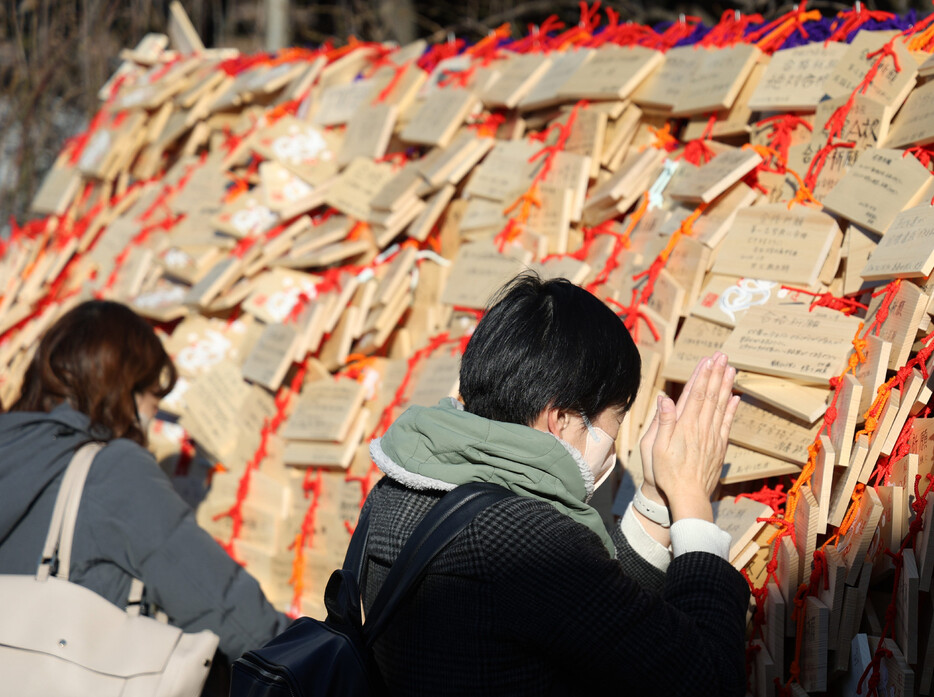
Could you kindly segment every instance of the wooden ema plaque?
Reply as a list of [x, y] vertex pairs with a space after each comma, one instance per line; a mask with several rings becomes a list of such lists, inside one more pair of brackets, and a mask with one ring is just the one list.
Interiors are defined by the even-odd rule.
[[837, 418], [829, 428], [831, 444], [839, 462], [844, 463], [849, 462], [853, 443], [853, 435], [857, 421], [861, 415], [859, 408], [861, 401], [863, 388], [858, 379], [848, 372], [843, 378], [843, 384], [837, 396]]
[[450, 142], [457, 130], [477, 104], [478, 98], [472, 90], [461, 88], [438, 89], [428, 97], [400, 133], [400, 138], [406, 142], [421, 145], [444, 147]]
[[335, 126], [346, 124], [361, 108], [365, 108], [373, 93], [373, 82], [369, 80], [358, 80], [344, 84], [337, 84], [325, 87], [321, 92], [317, 109], [313, 118], [315, 125], [323, 127]]
[[407, 400], [408, 405], [419, 405], [429, 407], [437, 405], [440, 400], [446, 397], [456, 397], [459, 380], [460, 356], [443, 353], [426, 360], [419, 370]]
[[674, 199], [698, 203], [710, 203], [762, 162], [761, 158], [754, 150], [734, 149], [721, 153], [697, 169], [691, 177], [681, 179], [666, 193]]
[[847, 568], [846, 583], [850, 585], [854, 585], [861, 570], [873, 536], [878, 525], [882, 510], [881, 502], [873, 487], [866, 487], [859, 503], [855, 519], [846, 534], [839, 540], [838, 549]]
[[738, 182], [711, 202], [693, 226], [693, 234], [696, 239], [712, 249], [717, 249], [732, 225], [736, 215], [740, 210], [749, 206], [756, 200], [757, 196], [756, 192], [743, 182]]
[[837, 459], [837, 455], [830, 440], [826, 435], [822, 434], [820, 438], [820, 448], [816, 457], [815, 468], [811, 478], [811, 487], [817, 506], [817, 517], [813, 527], [817, 534], [822, 534], [826, 532], [830, 510], [830, 503], [835, 463]]
[[787, 613], [787, 605], [778, 585], [772, 582], [767, 585], [768, 593], [766, 603], [766, 620], [764, 632], [764, 642], [779, 669], [780, 675], [784, 664], [784, 647], [786, 630], [785, 626]]
[[829, 609], [822, 601], [815, 597], [809, 596], [806, 601], [804, 624], [803, 645], [801, 659], [801, 665], [800, 686], [809, 693], [826, 691], [828, 683], [828, 655]]
[[849, 662], [849, 653], [852, 639], [856, 634], [866, 601], [868, 592], [872, 567], [869, 563], [862, 565], [858, 575], [858, 585], [845, 584], [844, 596], [835, 661], [837, 670], [846, 670]]
[[225, 206], [213, 219], [214, 225], [220, 230], [239, 239], [256, 237], [271, 230], [279, 221], [279, 216], [266, 206], [262, 200], [246, 193]]
[[862, 290], [867, 290], [880, 282], [867, 283], [859, 274], [865, 266], [868, 259], [880, 239], [878, 235], [862, 230], [855, 225], [850, 225], [846, 231], [843, 247], [843, 288], [844, 294], [854, 294]]
[[869, 149], [860, 155], [857, 161], [823, 200], [824, 207], [877, 234], [883, 235], [895, 219], [905, 208], [915, 205], [930, 190], [931, 176], [927, 169], [912, 157], [903, 157], [902, 151], [889, 149]]
[[909, 434], [909, 452], [918, 456], [916, 473], [925, 477], [934, 470], [934, 418], [918, 418], [913, 421], [911, 430]]
[[75, 167], [57, 164], [47, 172], [42, 184], [30, 205], [30, 209], [33, 213], [59, 215], [63, 215], [77, 193], [81, 183], [81, 175]]
[[800, 207], [789, 210], [785, 204], [773, 204], [742, 209], [735, 216], [732, 229], [726, 234], [713, 267], [713, 273], [754, 278], [809, 287], [815, 283], [839, 228], [832, 217], [822, 212]]
[[582, 65], [592, 58], [595, 53], [594, 49], [580, 49], [576, 50], [551, 54], [552, 62], [541, 78], [534, 84], [526, 95], [520, 99], [518, 107], [521, 112], [526, 112], [553, 106], [566, 100], [557, 94], [563, 86], [577, 71]]
[[345, 469], [349, 466], [356, 449], [363, 437], [368, 414], [367, 409], [362, 409], [351, 426], [346, 437], [343, 442], [320, 441], [290, 441], [286, 443], [283, 452], [283, 460], [286, 465], [305, 467], [319, 466], [324, 467], [333, 467]]
[[[848, 97], [824, 100], [818, 104], [814, 119], [815, 130], [809, 142], [811, 154], [815, 153], [827, 143], [830, 134], [827, 128], [837, 110], [850, 104], [842, 129], [837, 136], [837, 140], [853, 143], [853, 158], [848, 161], [851, 166], [857, 159], [859, 155], [868, 149], [881, 147], [887, 137], [892, 114], [886, 105], [866, 96], [858, 94], [851, 104]], [[838, 176], [834, 181], [840, 181]]]
[[180, 421], [181, 425], [207, 450], [216, 458], [222, 461], [232, 454], [237, 442], [228, 436], [237, 431], [237, 417], [239, 407], [247, 397], [249, 387], [244, 383], [237, 365], [227, 362], [221, 362], [192, 382], [185, 395], [186, 409]]
[[388, 182], [393, 176], [392, 166], [387, 163], [378, 163], [366, 158], [358, 157], [347, 167], [327, 193], [324, 202], [356, 220], [369, 220], [374, 216], [370, 202]]
[[[825, 93], [832, 98], [849, 97], [863, 80], [877, 57], [868, 57], [894, 38], [896, 33], [892, 31], [871, 32], [862, 30], [852, 40], [847, 51], [840, 59], [824, 85]], [[880, 63], [878, 71], [864, 93], [868, 97], [890, 106], [894, 113], [902, 103], [915, 84], [918, 67], [917, 61], [912, 57], [903, 40], [897, 38], [892, 44], [898, 64], [898, 69], [891, 57], [887, 57]]]
[[664, 62], [632, 93], [632, 101], [640, 106], [666, 111], [673, 109], [681, 92], [692, 80], [697, 62], [699, 48], [692, 46], [680, 46], [668, 50], [664, 55]]
[[672, 108], [672, 115], [681, 117], [699, 114], [706, 114], [730, 108], [761, 54], [758, 48], [752, 45], [739, 43], [732, 46], [716, 50], [698, 49], [695, 55], [696, 62], [690, 79], [682, 88]]
[[535, 86], [551, 68], [553, 61], [551, 57], [543, 54], [515, 54], [507, 62], [504, 68], [500, 72], [499, 78], [480, 95], [486, 107], [514, 109], [522, 99], [528, 95]]
[[496, 201], [508, 201], [507, 205], [512, 203], [521, 192], [527, 189], [532, 182], [535, 165], [530, 161], [541, 148], [536, 144], [531, 144], [524, 141], [499, 141], [472, 174], [465, 188], [465, 193], [472, 197], [476, 196]]
[[869, 438], [869, 448], [859, 474], [859, 482], [866, 484], [877, 464], [878, 458], [882, 453], [883, 445], [890, 431], [895, 423], [896, 417], [900, 409], [902, 395], [900, 390], [894, 388], [890, 393], [878, 421], [878, 425]]
[[730, 442], [774, 456], [802, 466], [807, 460], [807, 448], [817, 435], [820, 425], [806, 425], [794, 422], [744, 397], [737, 409], [730, 435]]
[[294, 358], [294, 353], [298, 335], [294, 324], [283, 324], [277, 323], [266, 325], [259, 339], [246, 359], [241, 369], [244, 378], [272, 390], [278, 390]]
[[789, 475], [793, 476], [801, 471], [801, 467], [785, 459], [781, 459], [767, 454], [739, 446], [733, 443], [729, 443], [726, 452], [720, 482], [725, 485], [749, 481], [756, 481], [766, 477]]
[[791, 310], [780, 311], [766, 307], [750, 307], [724, 344], [723, 350], [730, 358], [731, 364], [739, 368], [770, 375], [795, 379], [806, 384], [827, 385], [830, 379], [841, 373], [851, 349], [850, 342], [859, 325], [859, 320], [832, 311], [824, 312]]
[[780, 538], [776, 553], [777, 557], [777, 566], [776, 573], [779, 587], [785, 599], [786, 608], [785, 631], [786, 636], [794, 636], [796, 623], [792, 619], [794, 608], [794, 598], [798, 587], [797, 576], [800, 569], [800, 564], [796, 548], [790, 536], [784, 536]]
[[398, 108], [392, 104], [380, 103], [360, 106], [348, 122], [344, 143], [337, 157], [338, 166], [344, 167], [358, 157], [380, 159], [386, 152], [398, 115]]
[[828, 647], [832, 650], [837, 646], [842, 616], [845, 587], [844, 579], [846, 568], [837, 550], [832, 544], [823, 548], [827, 565], [827, 582], [818, 588], [818, 597], [829, 610]]
[[663, 372], [663, 378], [678, 382], [686, 382], [700, 359], [711, 355], [722, 348], [723, 343], [731, 332], [728, 328], [694, 317], [687, 317], [675, 340], [674, 351], [670, 359], [666, 362]]
[[900, 393], [900, 401], [891, 426], [882, 441], [880, 448], [880, 453], [887, 456], [892, 453], [899, 435], [910, 414], [919, 412], [926, 404], [929, 399], [919, 400], [919, 396], [925, 384], [925, 380], [918, 369], [913, 369], [910, 373], [908, 379]]
[[894, 120], [885, 143], [885, 147], [902, 148], [927, 145], [934, 141], [934, 119], [932, 119], [932, 109], [934, 109], [934, 84], [926, 82], [912, 91]]
[[570, 134], [564, 146], [564, 152], [568, 154], [587, 158], [590, 165], [587, 175], [591, 179], [596, 179], [600, 172], [601, 154], [605, 141], [607, 122], [607, 115], [594, 108], [584, 108], [579, 110], [570, 130]]
[[734, 381], [734, 388], [737, 392], [747, 395], [768, 406], [802, 423], [813, 424], [825, 414], [829, 392], [821, 387], [807, 386], [779, 378], [739, 370]]
[[[883, 694], [890, 695], [894, 697], [908, 697], [915, 694], [915, 674], [896, 642], [892, 639], [885, 638], [883, 645], [887, 652], [883, 654], [882, 665], [880, 669], [881, 678], [878, 689], [884, 691]], [[879, 637], [869, 636], [869, 648], [874, 653], [877, 649], [879, 642]]]
[[729, 557], [733, 559], [740, 553], [762, 528], [766, 523], [757, 521], [758, 518], [767, 518], [773, 513], [769, 506], [744, 498], [727, 497], [713, 503], [714, 515], [714, 521], [716, 525], [729, 534], [731, 538]]
[[285, 167], [275, 162], [263, 162], [260, 166], [260, 176], [264, 193], [263, 203], [272, 211], [285, 219], [290, 219], [321, 204], [323, 198], [322, 191], [313, 187]]
[[[902, 280], [888, 307], [888, 315], [877, 334], [874, 330], [871, 334], [890, 344], [891, 348], [887, 368], [891, 370], [897, 369], [906, 363], [920, 322], [930, 299], [918, 286], [909, 281]], [[867, 316], [870, 320], [875, 317], [885, 299], [883, 293], [870, 300]]]
[[798, 583], [804, 582], [808, 577], [813, 563], [814, 553], [817, 547], [817, 532], [819, 513], [819, 505], [809, 485], [803, 485], [800, 490], [801, 495], [796, 506], [794, 515], [795, 535], [795, 543], [800, 563]]
[[750, 130], [750, 123], [754, 121], [754, 115], [752, 110], [749, 106], [749, 101], [764, 72], [765, 62], [755, 62], [752, 67], [747, 78], [743, 82], [732, 105], [727, 109], [719, 110], [714, 114], [716, 118], [712, 127], [708, 130], [710, 123], [710, 114], [697, 114], [689, 119], [682, 133], [682, 141], [685, 142], [704, 137], [707, 132], [712, 138], [733, 139], [742, 139], [749, 136]]
[[364, 401], [365, 389], [363, 384], [350, 378], [317, 380], [311, 383], [304, 389], [282, 431], [282, 436], [288, 440], [344, 441]]
[[523, 268], [523, 260], [508, 255], [500, 254], [493, 243], [477, 243], [462, 245], [454, 264], [441, 301], [456, 306], [480, 309], [485, 308], [492, 295], [505, 281], [514, 276]]
[[287, 269], [274, 269], [259, 275], [251, 293], [243, 302], [242, 309], [262, 321], [268, 323], [279, 323], [285, 321], [303, 296], [310, 298], [316, 295], [315, 284], [319, 279], [313, 275]]
[[427, 184], [419, 188], [416, 193], [421, 195], [434, 190], [446, 183], [457, 185], [495, 145], [495, 138], [477, 138], [471, 132], [463, 131], [445, 148], [433, 151], [437, 153], [436, 157], [427, 156], [417, 169]]
[[908, 530], [913, 511], [909, 505], [914, 501], [914, 484], [918, 470], [918, 456], [912, 452], [898, 460], [893, 464], [889, 481], [889, 486], [877, 487], [884, 506], [884, 519], [880, 522], [880, 526], [883, 530], [882, 540], [890, 550], [897, 549]]
[[934, 268], [934, 208], [926, 203], [903, 211], [895, 216], [879, 243], [872, 249], [859, 275], [866, 280], [882, 280], [894, 278], [921, 278], [929, 276]]
[[268, 128], [258, 132], [251, 141], [252, 147], [265, 158], [277, 161], [313, 186], [323, 184], [337, 173], [337, 155], [340, 149], [337, 138], [330, 133], [293, 117], [285, 116]]
[[205, 276], [189, 289], [183, 300], [186, 305], [206, 306], [221, 293], [232, 285], [242, 270], [242, 260], [235, 257], [229, 257], [217, 262]]
[[826, 80], [848, 48], [847, 44], [834, 42], [816, 42], [775, 52], [767, 65], [763, 76], [756, 87], [749, 102], [750, 108], [757, 111], [813, 111], [824, 96], [823, 85]]
[[661, 52], [637, 46], [625, 47], [607, 45], [595, 51], [593, 55], [571, 75], [557, 91], [558, 96], [568, 101], [622, 99], [628, 97], [639, 83], [649, 75], [664, 60]]
[[[858, 158], [859, 153], [853, 149], [835, 148], [825, 158], [811, 193], [821, 202], [834, 189]], [[810, 142], [791, 146], [789, 150], [787, 167], [803, 177], [810, 168], [814, 159], [820, 151], [820, 141], [814, 137]], [[796, 181], [793, 186], [791, 177], [766, 173], [764, 177], [766, 182], [771, 184], [770, 202], [777, 202], [790, 199], [797, 189]], [[770, 175], [776, 179], [769, 179]]]

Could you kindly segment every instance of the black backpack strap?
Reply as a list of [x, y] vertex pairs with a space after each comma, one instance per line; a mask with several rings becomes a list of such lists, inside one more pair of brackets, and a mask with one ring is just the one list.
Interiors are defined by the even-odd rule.
[[[359, 517], [346, 552], [342, 570], [351, 571], [358, 583], [362, 585], [362, 574], [369, 529], [369, 507], [364, 507]], [[381, 478], [374, 488], [380, 489], [386, 478]]]
[[446, 547], [481, 511], [494, 503], [515, 494], [503, 487], [489, 483], [474, 482], [457, 487], [443, 496], [424, 517], [410, 537], [392, 566], [366, 617], [364, 632], [368, 646], [372, 644], [384, 629], [396, 608], [417, 585], [425, 574], [432, 559]]

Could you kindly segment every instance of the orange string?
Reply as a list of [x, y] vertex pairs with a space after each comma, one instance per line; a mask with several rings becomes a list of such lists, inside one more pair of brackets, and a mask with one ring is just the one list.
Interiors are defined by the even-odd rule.
[[[541, 199], [539, 195], [539, 186], [549, 175], [557, 155], [563, 151], [571, 134], [580, 109], [585, 108], [588, 102], [580, 101], [574, 106], [565, 122], [554, 124], [544, 131], [530, 136], [531, 140], [544, 142], [553, 134], [557, 134], [554, 145], [545, 145], [536, 153], [529, 158], [530, 163], [541, 158], [542, 163], [527, 191], [522, 194], [509, 206], [504, 211], [504, 215], [509, 216], [504, 228], [493, 238], [500, 252], [521, 235], [531, 215], [533, 207], [537, 208], [541, 206]], [[512, 215], [518, 209], [518, 214]]]

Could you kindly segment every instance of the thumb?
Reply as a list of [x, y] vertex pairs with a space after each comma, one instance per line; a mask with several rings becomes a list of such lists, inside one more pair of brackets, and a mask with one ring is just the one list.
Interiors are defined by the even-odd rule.
[[676, 406], [670, 398], [661, 394], [658, 398], [657, 421], [657, 433], [655, 442], [662, 448], [666, 448], [671, 439], [677, 420]]

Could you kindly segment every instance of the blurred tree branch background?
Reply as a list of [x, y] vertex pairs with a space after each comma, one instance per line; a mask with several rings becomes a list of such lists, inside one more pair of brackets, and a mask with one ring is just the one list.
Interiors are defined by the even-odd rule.
[[[118, 65], [120, 49], [135, 46], [147, 32], [165, 32], [170, 0], [5, 0], [0, 7], [0, 231], [11, 217], [23, 220], [32, 197], [68, 136], [82, 131], [98, 107], [97, 92]], [[577, 22], [581, 12], [579, 0], [460, 0], [456, 2], [436, 2], [429, 0], [334, 0], [330, 2], [305, 2], [301, 0], [183, 0], [183, 5], [207, 47], [233, 47], [249, 53], [266, 48], [267, 17], [273, 3], [284, 9], [288, 45], [316, 47], [330, 38], [340, 45], [351, 35], [363, 40], [408, 42], [420, 36], [434, 42], [453, 36], [474, 41], [503, 23], [512, 23], [515, 36], [526, 34], [528, 25], [539, 24], [552, 13], [569, 26]], [[610, 4], [624, 20], [648, 24], [676, 21], [681, 14], [699, 17], [708, 24], [714, 24], [726, 9], [761, 14], [768, 19], [792, 8], [791, 3], [774, 0], [740, 0], [736, 2], [706, 2], [613, 0]], [[913, 8], [926, 12], [931, 9], [930, 0], [868, 1], [865, 7], [902, 14]], [[816, 1], [807, 6], [831, 16], [850, 5], [838, 2]]]

